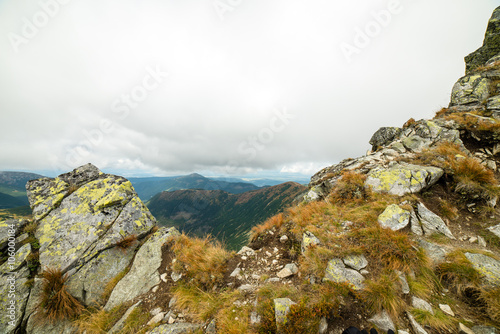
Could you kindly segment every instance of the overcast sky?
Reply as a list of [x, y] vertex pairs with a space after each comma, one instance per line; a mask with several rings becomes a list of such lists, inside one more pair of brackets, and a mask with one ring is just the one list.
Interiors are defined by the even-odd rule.
[[219, 174], [276, 171], [312, 174], [324, 166], [367, 153], [370, 136], [381, 126], [400, 126], [410, 118], [428, 118], [448, 103], [452, 85], [465, 72], [463, 57], [481, 46], [489, 17], [499, 1], [479, 0], [202, 0], [0, 0], [0, 170], [33, 170], [55, 175], [89, 162], [106, 171], [117, 171], [125, 175], [166, 175], [196, 172]]

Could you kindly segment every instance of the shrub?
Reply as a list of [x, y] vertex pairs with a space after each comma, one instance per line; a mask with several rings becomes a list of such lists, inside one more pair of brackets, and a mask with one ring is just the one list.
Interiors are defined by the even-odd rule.
[[44, 316], [44, 320], [51, 322], [64, 319], [68, 319], [76, 317], [83, 311], [84, 307], [74, 297], [70, 295], [66, 288], [67, 275], [63, 274], [60, 269], [47, 268], [41, 275], [43, 282], [40, 302], [38, 307], [40, 316]]

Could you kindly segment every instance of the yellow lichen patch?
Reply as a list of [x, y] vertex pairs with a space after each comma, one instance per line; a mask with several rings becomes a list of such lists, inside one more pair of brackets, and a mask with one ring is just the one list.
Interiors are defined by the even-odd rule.
[[118, 204], [125, 204], [124, 202], [127, 200], [126, 195], [132, 194], [133, 192], [132, 184], [128, 181], [117, 186], [113, 187], [112, 191], [101, 199], [95, 204], [95, 208], [98, 210], [111, 206]]

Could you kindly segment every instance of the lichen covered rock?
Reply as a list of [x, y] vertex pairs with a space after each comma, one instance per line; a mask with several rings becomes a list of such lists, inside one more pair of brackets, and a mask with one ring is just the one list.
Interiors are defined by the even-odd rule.
[[485, 102], [489, 98], [490, 94], [489, 90], [490, 80], [479, 75], [470, 75], [462, 78], [454, 85], [451, 96], [451, 105], [465, 105]]
[[479, 273], [483, 275], [486, 281], [490, 284], [494, 286], [500, 286], [500, 261], [497, 260], [491, 257], [486, 255], [467, 252], [465, 255], [467, 259], [471, 262], [473, 266]]
[[442, 169], [436, 167], [424, 166], [402, 163], [397, 163], [388, 168], [379, 167], [373, 170], [369, 173], [365, 183], [366, 186], [371, 186], [373, 191], [388, 193], [394, 195], [402, 196], [409, 193], [416, 193], [435, 184], [444, 173]]
[[105, 310], [110, 310], [114, 307], [123, 303], [131, 300], [138, 296], [147, 292], [156, 285], [160, 283], [160, 275], [159, 270], [162, 260], [161, 246], [173, 237], [181, 234], [174, 228], [169, 228], [163, 227], [153, 234], [138, 251], [135, 257], [134, 261], [130, 270], [124, 278], [120, 280], [114, 289], [105, 307]]
[[328, 263], [323, 281], [331, 281], [337, 283], [347, 283], [352, 284], [352, 286], [355, 290], [359, 290], [364, 288], [364, 277], [357, 271], [352, 269], [346, 268], [342, 260], [340, 259], [331, 259]]
[[395, 204], [392, 204], [387, 207], [382, 214], [379, 214], [378, 221], [381, 226], [385, 228], [389, 228], [395, 231], [400, 230], [408, 226], [410, 222], [410, 212], [401, 208], [401, 207]]

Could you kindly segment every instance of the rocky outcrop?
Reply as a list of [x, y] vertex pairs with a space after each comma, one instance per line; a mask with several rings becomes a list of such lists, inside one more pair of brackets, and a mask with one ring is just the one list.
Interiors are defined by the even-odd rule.
[[[40, 272], [49, 269], [62, 271], [67, 277], [66, 290], [83, 305], [98, 306], [107, 303], [116, 306], [146, 292], [160, 281], [158, 270], [161, 263], [161, 247], [166, 240], [179, 234], [174, 228], [169, 229], [161, 228], [144, 243], [143, 239], [151, 234], [156, 225], [156, 221], [138, 197], [130, 182], [122, 177], [103, 173], [93, 165], [89, 164], [52, 179], [46, 178], [29, 181], [26, 188], [33, 212], [34, 224], [38, 225], [34, 233], [39, 247]], [[31, 277], [31, 273], [27, 266], [27, 260], [32, 252], [31, 244], [26, 242], [26, 234], [22, 239], [13, 259], [4, 263], [0, 267], [5, 278], [10, 277], [15, 282], [16, 294], [14, 317], [15, 323], [8, 324], [4, 319], [0, 320], [0, 332], [5, 333], [13, 333], [23, 327], [27, 333], [74, 333], [74, 328], [69, 323], [43, 324], [35, 320], [34, 314], [41, 311], [38, 306], [41, 294], [43, 280], [35, 279], [33, 286], [25, 284]], [[110, 301], [106, 300], [105, 291], [108, 284], [131, 266], [126, 276], [117, 283], [116, 290], [112, 291]], [[6, 278], [0, 284], [0, 298], [6, 302], [11, 288]], [[15, 225], [17, 232], [27, 221], [5, 221], [0, 224], [0, 228], [8, 228]], [[8, 239], [2, 241], [2, 246], [7, 246]]]
[[469, 73], [477, 69], [478, 67], [483, 66], [487, 63], [487, 61], [500, 54], [500, 8], [496, 8], [489, 21], [483, 44], [483, 46], [474, 52], [465, 57], [466, 67], [466, 72]]

